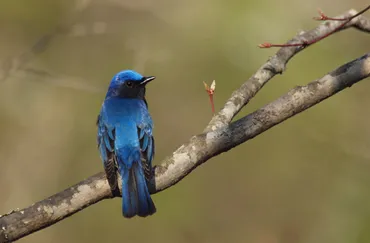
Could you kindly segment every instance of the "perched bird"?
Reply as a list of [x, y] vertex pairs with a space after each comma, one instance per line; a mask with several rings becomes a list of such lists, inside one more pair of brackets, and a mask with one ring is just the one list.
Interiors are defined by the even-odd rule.
[[97, 135], [98, 148], [103, 162], [108, 181], [110, 185], [113, 195], [120, 195], [117, 177], [117, 171], [122, 179], [122, 212], [124, 217], [130, 218], [136, 215], [143, 217], [151, 215], [157, 211], [151, 198], [148, 190], [147, 183], [152, 178], [152, 162], [154, 154], [154, 139], [152, 135], [153, 124], [145, 97], [146, 85], [156, 78], [152, 76], [145, 77], [134, 71], [130, 70], [125, 70], [116, 74], [111, 81], [97, 121], [98, 130]]

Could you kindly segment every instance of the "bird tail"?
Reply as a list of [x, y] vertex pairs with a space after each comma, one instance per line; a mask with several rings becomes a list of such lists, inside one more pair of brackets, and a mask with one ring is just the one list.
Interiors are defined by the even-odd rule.
[[156, 210], [155, 206], [151, 198], [146, 182], [145, 176], [142, 167], [141, 163], [139, 162], [133, 162], [131, 168], [129, 169], [126, 167], [122, 166], [121, 170], [122, 180], [122, 212], [124, 217], [130, 218], [137, 215], [141, 217], [145, 217], [154, 214]]

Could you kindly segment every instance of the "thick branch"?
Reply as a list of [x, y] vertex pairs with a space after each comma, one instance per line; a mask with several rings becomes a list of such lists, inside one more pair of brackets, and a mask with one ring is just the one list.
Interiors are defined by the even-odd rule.
[[217, 130], [202, 134], [192, 137], [188, 143], [183, 145], [173, 153], [173, 155], [165, 159], [161, 165], [156, 167], [155, 181], [153, 184], [152, 193], [163, 190], [175, 184], [183, 178], [198, 166], [214, 156], [227, 151], [236, 146], [256, 136], [272, 127], [318, 103], [327, 98], [365, 78], [369, 77], [370, 73], [370, 52], [362, 57], [346, 64], [331, 72], [320, 79], [312, 82], [306, 86], [301, 87], [297, 87], [275, 101], [243, 118]]
[[22, 210], [17, 210], [4, 215], [0, 216], [0, 242], [11, 242], [51, 225], [103, 199], [112, 197], [104, 172], [94, 175], [76, 185], [69, 188], [35, 204]]
[[[221, 153], [225, 152], [242, 143], [258, 135], [272, 127], [297, 114], [365, 78], [370, 76], [370, 53], [362, 57], [344, 65], [326, 75], [322, 78], [312, 82], [306, 86], [297, 87], [275, 101], [239, 120], [219, 129], [192, 137], [188, 143], [183, 145], [174, 152], [172, 156], [165, 159], [161, 165], [155, 168], [155, 178], [151, 184], [151, 193], [155, 193], [174, 185], [197, 167], [209, 159]], [[103, 173], [99, 173], [62, 192], [20, 211], [13, 212], [0, 218], [0, 243], [9, 242], [51, 225], [75, 213], [92, 204], [104, 199], [111, 198], [110, 188]]]
[[[282, 48], [263, 65], [259, 68], [255, 74], [238, 89], [234, 91], [232, 95], [218, 114], [214, 116], [205, 131], [215, 130], [230, 123], [235, 116], [257, 93], [267, 82], [277, 74], [281, 74], [285, 69], [288, 62], [292, 57], [305, 48], [301, 46], [295, 47], [286, 47]], [[308, 42], [323, 36], [332, 31], [342, 24], [341, 21], [328, 21], [322, 23], [317, 27], [306, 32], [302, 32], [287, 42], [287, 44]], [[349, 22], [344, 28], [353, 27], [366, 32], [370, 32], [370, 19], [363, 16], [358, 16]], [[337, 18], [347, 18], [357, 14], [356, 10], [351, 10], [344, 14], [336, 17]]]

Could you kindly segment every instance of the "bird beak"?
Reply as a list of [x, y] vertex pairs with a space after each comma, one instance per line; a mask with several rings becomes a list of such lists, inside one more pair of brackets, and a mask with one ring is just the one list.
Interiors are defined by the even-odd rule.
[[140, 85], [145, 85], [155, 79], [155, 77], [153, 76], [147, 76], [149, 77], [144, 77], [141, 82]]

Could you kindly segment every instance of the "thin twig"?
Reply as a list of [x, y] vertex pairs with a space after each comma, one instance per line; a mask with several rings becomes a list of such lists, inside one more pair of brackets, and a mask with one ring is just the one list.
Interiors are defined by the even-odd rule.
[[330, 18], [325, 15], [321, 12], [321, 17], [317, 18], [314, 19], [319, 20], [327, 20], [340, 21], [344, 21], [343, 23], [338, 26], [334, 29], [314, 39], [312, 39], [308, 41], [304, 40], [304, 41], [298, 43], [294, 43], [278, 44], [264, 43], [259, 45], [260, 48], [281, 47], [298, 47], [296, 46], [306, 47], [315, 43], [331, 35], [341, 29], [353, 19], [362, 14], [370, 9], [370, 5], [365, 8], [356, 14], [352, 16], [348, 17], [342, 17]]

